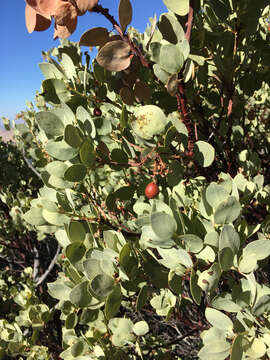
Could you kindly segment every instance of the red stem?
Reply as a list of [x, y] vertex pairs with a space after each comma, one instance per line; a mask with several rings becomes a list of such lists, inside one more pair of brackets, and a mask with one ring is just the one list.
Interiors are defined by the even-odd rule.
[[194, 147], [195, 139], [195, 135], [193, 130], [192, 123], [189, 117], [187, 108], [186, 104], [186, 100], [184, 92], [184, 85], [182, 81], [181, 80], [178, 86], [178, 91], [176, 95], [177, 98], [178, 108], [179, 113], [182, 115], [182, 120], [186, 127], [188, 131], [188, 154], [189, 156], [193, 156]]
[[[193, 128], [192, 123], [188, 114], [187, 104], [186, 99], [184, 92], [184, 83], [181, 79], [178, 85], [178, 91], [176, 95], [177, 98], [178, 108], [179, 113], [182, 115], [182, 120], [187, 128], [188, 132], [188, 154], [191, 158], [193, 155], [195, 139], [194, 129]], [[187, 27], [185, 35], [187, 40], [190, 42], [190, 40], [193, 18], [193, 8], [194, 7], [190, 6], [186, 26]]]
[[192, 27], [193, 15], [193, 9], [190, 5], [188, 16], [187, 23], [186, 22], [187, 29], [185, 35], [187, 40], [190, 42], [191, 31]]

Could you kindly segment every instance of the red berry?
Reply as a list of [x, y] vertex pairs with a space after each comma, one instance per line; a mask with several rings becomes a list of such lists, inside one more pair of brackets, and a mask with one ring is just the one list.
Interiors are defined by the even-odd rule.
[[102, 115], [102, 111], [98, 108], [95, 108], [94, 111], [94, 116], [100, 117]]
[[146, 186], [145, 190], [145, 194], [147, 198], [151, 199], [155, 197], [156, 197], [159, 192], [159, 189], [156, 183], [152, 182], [151, 182]]
[[61, 257], [64, 261], [65, 258], [65, 255], [63, 253]]

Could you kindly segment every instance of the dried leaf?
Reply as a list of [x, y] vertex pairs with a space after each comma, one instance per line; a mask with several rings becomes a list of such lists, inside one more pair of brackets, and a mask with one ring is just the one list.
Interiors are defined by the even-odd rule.
[[[122, 72], [122, 81], [124, 85], [130, 88], [134, 88], [133, 87], [136, 81], [139, 77], [139, 74], [135, 72], [128, 73], [125, 73], [126, 70]], [[127, 70], [131, 68], [129, 66], [129, 68]]]
[[51, 15], [51, 16], [55, 14], [55, 10], [58, 4], [59, 4], [59, 0], [26, 0], [26, 3], [31, 7], [38, 12], [43, 15]]
[[120, 95], [122, 99], [123, 102], [127, 105], [133, 105], [134, 101], [135, 100], [133, 91], [129, 88], [127, 87], [122, 87], [120, 91]]
[[66, 2], [60, 1], [56, 7], [55, 8], [54, 18], [56, 24], [61, 26], [65, 26], [69, 27], [72, 21], [74, 22], [74, 19], [77, 18], [78, 12], [77, 14], [77, 10], [74, 5], [68, 2]]
[[111, 36], [110, 36], [109, 40], [110, 38], [110, 41], [122, 40], [122, 39], [120, 35], [113, 35]]
[[113, 41], [107, 43], [102, 47], [98, 53], [97, 57], [97, 61], [101, 66], [110, 71], [120, 71], [125, 69], [129, 66], [131, 61], [130, 50], [130, 46], [123, 41], [119, 40]]
[[168, 93], [172, 96], [176, 96], [175, 95], [177, 91], [178, 83], [178, 74], [172, 74], [169, 78], [166, 85]]
[[25, 12], [25, 20], [27, 29], [30, 34], [34, 31], [41, 31], [45, 30], [49, 28], [51, 24], [51, 20], [50, 16], [44, 16], [35, 11], [34, 9], [27, 4], [26, 3]]
[[147, 101], [151, 96], [151, 90], [149, 86], [145, 83], [141, 81], [138, 81], [135, 85], [134, 90], [134, 94], [137, 101], [140, 102]]
[[81, 36], [79, 44], [81, 46], [101, 46], [101, 47], [107, 42], [110, 40], [108, 31], [106, 28], [102, 27], [96, 27], [88, 30]]
[[120, 0], [118, 10], [119, 20], [121, 27], [122, 31], [125, 32], [127, 25], [129, 25], [131, 23], [132, 17], [132, 7], [130, 1], [131, 0]]
[[87, 11], [91, 11], [94, 6], [97, 5], [98, 1], [99, 0], [76, 0], [76, 3], [79, 10], [83, 13]]
[[77, 17], [71, 20], [64, 26], [59, 25], [55, 24], [54, 40], [58, 38], [66, 38], [70, 36], [75, 30], [77, 25]]

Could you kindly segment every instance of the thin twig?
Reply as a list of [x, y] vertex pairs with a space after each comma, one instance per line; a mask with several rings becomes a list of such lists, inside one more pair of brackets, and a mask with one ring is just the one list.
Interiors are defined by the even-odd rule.
[[[175, 337], [174, 339], [166, 343], [160, 344], [162, 345], [158, 344], [156, 345], [151, 347], [150, 350], [152, 351], [161, 347], [167, 347], [183, 340], [187, 337], [191, 336], [193, 333], [199, 331], [199, 329], [195, 328], [185, 334], [180, 336]], [[148, 346], [146, 343], [145, 346]], [[205, 330], [204, 328], [203, 330]]]
[[33, 276], [33, 281], [35, 282], [37, 281], [39, 265], [39, 254], [37, 249], [35, 245], [33, 250], [34, 254], [34, 258], [33, 273], [32, 278]]
[[48, 268], [45, 272], [39, 279], [36, 284], [36, 286], [40, 285], [47, 277], [53, 268], [56, 262], [61, 249], [61, 248], [60, 244], [59, 244], [55, 255], [50, 264]]
[[41, 175], [40, 174], [32, 165], [30, 161], [26, 158], [25, 154], [25, 150], [23, 148], [22, 155], [23, 153], [23, 158], [28, 167], [37, 175], [39, 179], [41, 179]]

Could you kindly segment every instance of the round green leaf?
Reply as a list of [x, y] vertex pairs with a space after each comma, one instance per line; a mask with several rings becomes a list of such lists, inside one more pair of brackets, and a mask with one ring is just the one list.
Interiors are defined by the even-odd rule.
[[76, 326], [78, 319], [76, 313], [70, 313], [67, 317], [65, 321], [65, 327], [68, 329], [72, 329]]
[[70, 56], [64, 52], [62, 54], [61, 64], [67, 77], [67, 78], [71, 79], [75, 79], [77, 77], [76, 70], [76, 69]]
[[128, 162], [128, 157], [126, 153], [123, 150], [119, 149], [113, 149], [111, 153], [111, 159], [114, 163], [115, 162], [122, 164], [127, 164]]
[[34, 207], [32, 208], [24, 214], [24, 218], [29, 224], [37, 226], [41, 225], [46, 224], [46, 220], [44, 218], [42, 214], [42, 208], [38, 208]]
[[114, 289], [114, 279], [111, 277], [105, 274], [98, 274], [91, 282], [91, 288], [95, 296], [99, 299], [105, 299]]
[[163, 0], [164, 4], [168, 7], [167, 8], [176, 14], [183, 16], [187, 15], [189, 11], [189, 0], [180, 0], [182, 1], [176, 0]]
[[227, 358], [229, 356], [230, 352], [231, 344], [228, 342], [224, 340], [218, 340], [214, 339], [216, 340], [210, 343], [212, 344], [207, 343], [206, 345], [202, 347], [198, 354], [200, 360], [223, 360]]
[[71, 290], [70, 295], [70, 300], [72, 304], [81, 308], [88, 307], [88, 306], [91, 302], [92, 297], [88, 289], [88, 281], [85, 281], [77, 285]]
[[269, 256], [270, 254], [270, 243], [269, 239], [262, 239], [260, 240], [256, 240], [249, 243], [243, 250], [243, 256], [248, 256], [255, 253], [257, 260], [262, 260]]
[[76, 127], [70, 124], [68, 124], [65, 128], [64, 136], [64, 140], [65, 140], [67, 144], [74, 148], [78, 148], [80, 145], [82, 141], [79, 131]]
[[241, 311], [242, 307], [234, 302], [232, 299], [232, 294], [223, 292], [215, 297], [212, 301], [212, 305], [215, 309], [230, 312], [236, 312]]
[[86, 234], [85, 228], [82, 222], [76, 221], [72, 221], [69, 223], [68, 230], [68, 235], [71, 242], [76, 242], [74, 241], [82, 242], [84, 241]]
[[241, 206], [239, 202], [234, 196], [230, 196], [229, 198], [221, 203], [220, 203], [215, 212], [214, 216], [214, 220], [216, 224], [223, 224], [230, 223], [236, 220], [240, 214], [241, 210]]
[[36, 114], [36, 119], [38, 124], [41, 129], [45, 131], [46, 135], [51, 136], [59, 136], [63, 135], [64, 130], [64, 126], [60, 118], [53, 113], [48, 111], [42, 111]]
[[160, 59], [159, 64], [163, 70], [164, 70], [170, 74], [174, 74], [178, 73], [181, 69], [184, 63], [184, 57], [177, 46], [172, 44], [165, 44], [167, 45], [162, 45], [160, 51]]
[[185, 40], [185, 33], [180, 23], [177, 19], [173, 14], [165, 13], [161, 15], [160, 19], [157, 24], [158, 28], [160, 31], [163, 37], [163, 39], [171, 43], [172, 44], [176, 44], [181, 41]]
[[61, 161], [51, 161], [46, 167], [46, 171], [51, 175], [53, 175], [59, 178], [63, 178], [65, 172], [68, 167], [69, 166]]
[[253, 339], [250, 343], [249, 341], [249, 346], [247, 350], [246, 349], [245, 354], [251, 358], [256, 359], [260, 359], [265, 355], [266, 351], [266, 346], [262, 340], [257, 338], [253, 338]]
[[74, 242], [73, 242], [67, 246], [66, 251], [66, 256], [73, 265], [75, 263], [82, 259], [86, 251], [84, 244], [78, 241]]
[[48, 283], [48, 293], [54, 298], [60, 300], [65, 301], [69, 300], [69, 296], [71, 291], [71, 288], [65, 284], [63, 280], [62, 280], [59, 279], [52, 283]]
[[179, 295], [181, 294], [182, 286], [182, 276], [178, 275], [175, 271], [174, 269], [171, 269], [168, 276], [168, 283], [169, 287], [174, 293]]
[[94, 166], [96, 157], [93, 144], [88, 140], [86, 140], [82, 145], [80, 148], [80, 158], [83, 164], [87, 167], [91, 168]]
[[85, 127], [89, 135], [93, 138], [95, 138], [96, 134], [96, 129], [90, 113], [81, 105], [77, 107], [76, 114], [77, 119], [81, 121]]
[[140, 322], [135, 323], [133, 327], [133, 332], [138, 336], [142, 336], [149, 332], [149, 327], [146, 321], [138, 321]]
[[85, 272], [87, 276], [90, 280], [94, 278], [96, 276], [102, 273], [104, 273], [103, 272], [100, 265], [100, 260], [90, 258], [90, 259], [85, 260], [83, 263], [83, 267]]
[[151, 216], [151, 226], [154, 232], [158, 238], [166, 240], [167, 239], [171, 239], [172, 237], [175, 233], [177, 228], [177, 224], [174, 218], [171, 216], [165, 213], [161, 212], [156, 212], [158, 213], [153, 213]]
[[71, 97], [71, 95], [69, 91], [67, 91], [66, 85], [64, 81], [57, 79], [47, 79], [42, 82], [43, 93], [44, 92], [45, 93], [44, 98], [46, 102], [50, 102], [54, 104], [59, 104], [62, 102], [60, 101], [67, 102]]
[[122, 200], [128, 200], [132, 199], [133, 196], [135, 191], [134, 187], [130, 186], [124, 186], [115, 191], [114, 194], [115, 198]]
[[258, 261], [256, 254], [251, 254], [253, 253], [246, 255], [244, 255], [239, 264], [238, 270], [242, 273], [250, 273], [254, 271], [257, 267], [257, 259]]
[[212, 145], [204, 141], [200, 141], [200, 140], [196, 142], [194, 148], [195, 159], [201, 166], [206, 167], [210, 166], [213, 162], [215, 157], [215, 150]]
[[105, 302], [105, 315], [108, 320], [112, 318], [116, 315], [119, 310], [121, 304], [122, 298], [121, 290], [120, 286], [115, 286], [113, 291], [109, 294]]
[[186, 235], [182, 235], [178, 238], [181, 240], [185, 243], [185, 247], [186, 251], [194, 253], [197, 253], [201, 251], [203, 247], [203, 242], [198, 236], [191, 234], [184, 234]]
[[75, 164], [71, 166], [65, 171], [65, 172], [64, 176], [67, 181], [76, 182], [82, 181], [86, 175], [87, 171], [86, 167], [82, 164]]
[[79, 341], [75, 343], [71, 346], [70, 351], [73, 357], [75, 358], [82, 354], [84, 349], [84, 345], [83, 341]]
[[62, 214], [59, 212], [50, 211], [46, 209], [43, 209], [42, 214], [43, 218], [49, 223], [53, 225], [59, 226], [63, 226], [65, 224], [69, 222], [69, 217], [64, 214]]
[[213, 308], [207, 307], [205, 312], [205, 316], [208, 322], [214, 327], [224, 331], [232, 331], [233, 327], [233, 323], [231, 319], [220, 311], [217, 310]]
[[144, 285], [141, 289], [138, 295], [136, 302], [136, 311], [140, 311], [146, 303], [147, 300], [150, 292], [151, 290], [148, 286]]
[[161, 68], [159, 64], [154, 64], [153, 66], [153, 70], [155, 75], [162, 83], [166, 84], [170, 75], [169, 73]]
[[78, 153], [78, 150], [69, 146], [65, 141], [60, 141], [54, 142], [50, 141], [46, 146], [46, 150], [50, 156], [51, 156], [59, 160], [70, 160], [74, 158]]
[[230, 360], [238, 360], [242, 359], [243, 353], [242, 341], [243, 339], [242, 335], [237, 335], [233, 341], [231, 353]]
[[229, 195], [228, 191], [223, 186], [218, 184], [214, 182], [213, 182], [207, 187], [205, 196], [208, 203], [208, 204], [214, 208], [218, 207], [219, 204], [227, 199]]
[[210, 267], [210, 268], [200, 273], [197, 284], [200, 286], [202, 290], [206, 292], [210, 292], [215, 290], [218, 284], [221, 273], [221, 270], [219, 264], [215, 263]]

